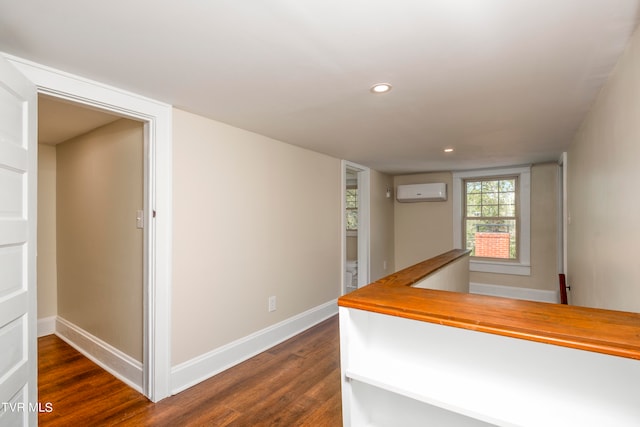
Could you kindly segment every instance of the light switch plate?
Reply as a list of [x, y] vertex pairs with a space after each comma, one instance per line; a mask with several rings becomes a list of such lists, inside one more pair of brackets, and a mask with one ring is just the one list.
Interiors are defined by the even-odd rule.
[[143, 229], [144, 227], [144, 211], [142, 210], [137, 210], [136, 215], [136, 227], [139, 229]]

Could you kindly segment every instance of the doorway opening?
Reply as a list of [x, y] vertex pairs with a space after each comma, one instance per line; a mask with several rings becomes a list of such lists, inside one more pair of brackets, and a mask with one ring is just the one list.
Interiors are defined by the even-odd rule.
[[146, 176], [144, 172], [144, 122], [40, 94], [38, 98], [38, 162], [39, 166], [38, 199], [38, 312], [39, 336], [55, 333], [99, 365], [139, 392], [143, 392], [144, 356], [143, 297], [149, 262], [145, 258], [144, 241], [148, 240], [144, 224]]
[[144, 243], [148, 238], [144, 225], [145, 199], [146, 179], [144, 122], [40, 94], [38, 98], [38, 167], [39, 171], [38, 200], [38, 314], [39, 336], [54, 332], [84, 354], [137, 391], [144, 393], [144, 311], [143, 296], [148, 285], [148, 261]]
[[343, 247], [342, 268], [342, 295], [369, 284], [370, 279], [369, 258], [369, 234], [370, 226], [369, 179], [370, 173], [368, 168], [348, 161], [343, 161], [342, 170], [342, 183], [343, 219], [342, 236]]

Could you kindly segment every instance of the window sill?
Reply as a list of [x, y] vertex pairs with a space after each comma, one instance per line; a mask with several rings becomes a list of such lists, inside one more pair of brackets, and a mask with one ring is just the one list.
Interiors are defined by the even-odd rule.
[[470, 271], [475, 272], [506, 274], [526, 276], [530, 276], [531, 267], [527, 264], [504, 262], [482, 261], [474, 261], [473, 258], [470, 262]]

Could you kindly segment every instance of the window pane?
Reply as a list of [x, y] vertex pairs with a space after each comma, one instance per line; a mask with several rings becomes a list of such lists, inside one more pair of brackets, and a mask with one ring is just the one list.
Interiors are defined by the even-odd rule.
[[357, 189], [347, 189], [346, 192], [346, 207], [349, 208], [358, 208]]
[[482, 181], [482, 191], [485, 192], [497, 192], [498, 190], [498, 182], [500, 181], [495, 180], [493, 181]]
[[498, 205], [483, 205], [482, 208], [482, 216], [485, 217], [497, 217], [498, 215]]
[[513, 192], [507, 192], [505, 193], [500, 193], [499, 196], [499, 203], [502, 204], [508, 204], [515, 205], [515, 193]]
[[492, 192], [490, 193], [483, 193], [482, 196], [482, 204], [485, 205], [497, 205], [498, 203], [499, 198], [498, 197], [498, 193]]
[[357, 230], [358, 226], [358, 211], [356, 210], [347, 210], [346, 216], [347, 230]]
[[515, 192], [515, 179], [509, 179], [507, 180], [500, 180], [499, 183], [499, 187], [501, 192]]
[[481, 216], [482, 212], [481, 205], [467, 205], [467, 216], [474, 217]]
[[481, 220], [467, 219], [465, 229], [467, 242], [466, 247], [472, 251], [470, 256], [507, 259], [517, 259], [516, 246], [516, 220]]
[[347, 207], [346, 218], [347, 230], [357, 230], [358, 226], [358, 192], [357, 188], [346, 188], [346, 209]]
[[515, 205], [500, 205], [499, 212], [499, 216], [504, 217], [515, 217]]
[[471, 194], [468, 194], [466, 199], [467, 205], [481, 205], [482, 203], [482, 194], [480, 193], [475, 193]]
[[480, 193], [482, 188], [481, 182], [479, 181], [475, 181], [477, 182], [467, 182], [466, 185], [466, 190], [467, 194]]

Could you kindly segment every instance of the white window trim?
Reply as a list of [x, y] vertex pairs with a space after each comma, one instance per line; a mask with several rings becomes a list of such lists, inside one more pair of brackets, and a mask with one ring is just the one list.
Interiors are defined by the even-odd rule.
[[529, 276], [531, 268], [530, 261], [530, 203], [531, 179], [530, 166], [519, 166], [506, 168], [453, 172], [453, 226], [454, 248], [460, 249], [464, 247], [462, 231], [463, 205], [463, 183], [465, 179], [497, 176], [514, 175], [519, 176], [519, 202], [520, 210], [519, 214], [520, 224], [518, 243], [519, 260], [515, 262], [507, 262], [470, 259], [470, 271]]

